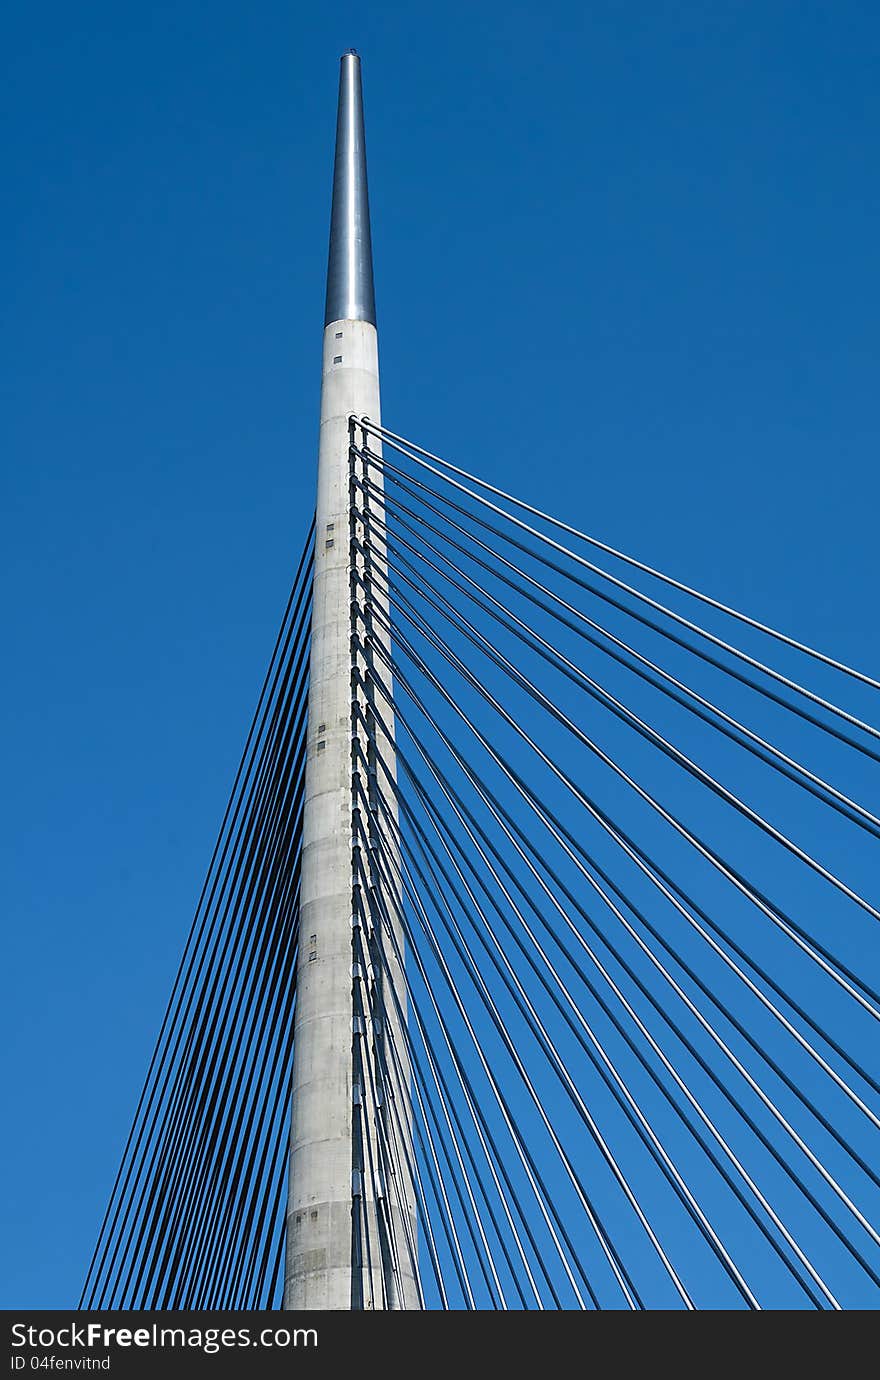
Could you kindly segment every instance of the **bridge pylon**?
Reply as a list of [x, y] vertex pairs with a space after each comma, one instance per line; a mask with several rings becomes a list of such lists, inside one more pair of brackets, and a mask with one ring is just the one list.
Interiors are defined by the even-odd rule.
[[380, 912], [368, 896], [376, 882], [364, 840], [384, 825], [369, 807], [377, 770], [395, 776], [394, 718], [391, 703], [371, 704], [368, 678], [359, 674], [369, 649], [371, 607], [383, 604], [385, 580], [374, 586], [370, 573], [385, 576], [384, 545], [364, 520], [351, 515], [356, 418], [380, 419], [379, 371], [360, 59], [352, 49], [341, 60], [322, 365], [299, 942], [291, 1104], [292, 1110], [284, 1305], [288, 1309], [417, 1308], [415, 1194], [411, 1176], [413, 1159], [400, 898], [386, 876]]

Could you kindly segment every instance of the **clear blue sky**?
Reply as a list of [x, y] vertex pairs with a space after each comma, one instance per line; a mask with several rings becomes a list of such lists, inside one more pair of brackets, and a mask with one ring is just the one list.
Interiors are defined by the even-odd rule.
[[0, 34], [4, 123], [0, 543], [3, 570], [2, 1023], [4, 1130], [0, 1152], [0, 1307], [74, 1304], [281, 613], [313, 498], [323, 292], [338, 54], [351, 45], [363, 54], [386, 421], [724, 599], [877, 674], [880, 211], [880, 10], [872, 3], [448, 3], [443, 6], [255, 3], [13, 4]]

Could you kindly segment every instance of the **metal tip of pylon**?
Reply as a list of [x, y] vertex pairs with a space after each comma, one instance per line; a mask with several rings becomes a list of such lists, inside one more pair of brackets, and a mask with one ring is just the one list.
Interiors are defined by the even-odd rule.
[[376, 324], [361, 75], [361, 60], [352, 48], [341, 59], [325, 319], [325, 326], [337, 320], [359, 320]]

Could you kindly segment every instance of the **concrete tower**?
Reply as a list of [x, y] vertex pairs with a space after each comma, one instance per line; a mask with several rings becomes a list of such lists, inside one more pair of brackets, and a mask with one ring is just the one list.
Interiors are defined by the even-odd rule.
[[[385, 945], [388, 983], [393, 983], [399, 1006], [385, 994], [386, 1025], [355, 1017], [370, 1002], [356, 984], [369, 982], [370, 967], [354, 963], [353, 918], [356, 913], [353, 818], [359, 797], [353, 793], [353, 771], [372, 754], [383, 759], [373, 781], [382, 785], [385, 769], [394, 776], [393, 714], [386, 700], [375, 706], [389, 733], [374, 734], [371, 748], [360, 715], [352, 714], [353, 672], [364, 660], [353, 651], [351, 600], [362, 587], [352, 583], [351, 564], [363, 565], [350, 529], [350, 417], [380, 418], [378, 359], [360, 61], [352, 50], [341, 61], [323, 350], [308, 727], [293, 1080], [291, 1147], [284, 1307], [288, 1309], [345, 1310], [364, 1307], [419, 1308], [414, 1261], [416, 1234], [414, 1195], [407, 1165], [411, 1163], [409, 1076], [401, 1019], [405, 1021], [406, 993], [393, 946]], [[375, 1129], [388, 1101], [378, 1049], [389, 1031], [406, 1087], [396, 1098], [395, 1115], [380, 1137]], [[384, 573], [384, 546], [359, 523], [353, 533], [359, 544], [369, 537], [371, 568]], [[386, 906], [400, 951], [399, 898], [387, 889]], [[384, 1162], [397, 1165], [393, 1183], [376, 1169], [391, 1138], [394, 1154]], [[396, 1246], [391, 1264], [383, 1222], [391, 1224]], [[362, 1248], [365, 1232], [371, 1233], [370, 1267]], [[370, 1078], [354, 1073], [369, 1059]], [[373, 606], [384, 607], [380, 581]], [[355, 942], [366, 949], [369, 937], [360, 932]]]

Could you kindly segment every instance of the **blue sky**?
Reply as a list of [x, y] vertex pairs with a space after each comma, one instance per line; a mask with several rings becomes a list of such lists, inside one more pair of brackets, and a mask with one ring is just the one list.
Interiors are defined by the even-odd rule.
[[313, 496], [323, 293], [338, 53], [353, 45], [363, 54], [385, 421], [684, 579], [876, 674], [878, 384], [880, 14], [874, 4], [447, 4], [443, 7], [255, 4], [62, 5], [7, 7], [0, 88], [5, 136], [0, 534], [4, 597], [2, 905], [5, 963], [1, 1052], [7, 1124], [1, 1151], [0, 1306], [66, 1306], [75, 1301], [303, 539]]

